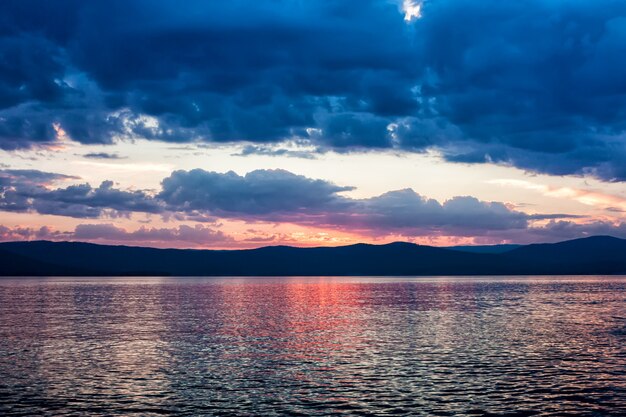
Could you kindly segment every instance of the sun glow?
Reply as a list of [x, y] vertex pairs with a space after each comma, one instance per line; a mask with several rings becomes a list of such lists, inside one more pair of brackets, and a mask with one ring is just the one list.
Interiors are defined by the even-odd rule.
[[421, 10], [422, 4], [420, 1], [410, 0], [403, 0], [402, 7], [404, 14], [404, 20], [408, 22], [421, 18]]
[[596, 191], [585, 190], [568, 187], [553, 187], [522, 180], [510, 179], [495, 179], [487, 182], [507, 187], [513, 187], [526, 189], [538, 192], [546, 196], [573, 200], [585, 205], [609, 209], [616, 209], [619, 211], [626, 211], [626, 199], [621, 197]]

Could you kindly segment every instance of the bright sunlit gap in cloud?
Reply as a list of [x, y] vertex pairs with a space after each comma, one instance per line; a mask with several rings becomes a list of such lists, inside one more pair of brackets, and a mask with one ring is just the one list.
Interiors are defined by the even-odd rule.
[[620, 212], [626, 210], [626, 199], [616, 196], [596, 191], [585, 190], [568, 187], [552, 187], [547, 185], [539, 184], [523, 180], [509, 179], [495, 179], [487, 181], [488, 183], [500, 185], [504, 187], [515, 187], [535, 191], [549, 197], [570, 199], [586, 205], [611, 209], [616, 209]]
[[404, 20], [408, 22], [421, 18], [421, 10], [422, 2], [414, 0], [403, 0], [402, 7], [404, 14]]

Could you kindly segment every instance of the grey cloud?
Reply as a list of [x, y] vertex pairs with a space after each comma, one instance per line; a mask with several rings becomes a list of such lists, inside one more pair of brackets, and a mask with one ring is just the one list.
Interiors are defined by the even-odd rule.
[[114, 188], [112, 181], [105, 181], [95, 188], [88, 184], [71, 185], [64, 188], [50, 188], [51, 183], [58, 180], [75, 179], [75, 177], [49, 173], [33, 170], [1, 170], [0, 175], [0, 210], [19, 212], [33, 211], [42, 214], [48, 214], [81, 218], [96, 218], [106, 214], [113, 216], [133, 212], [159, 213], [163, 210], [160, 203], [141, 191], [125, 191]]
[[83, 155], [83, 157], [91, 159], [122, 159], [124, 158], [115, 153], [99, 152], [93, 152], [91, 153], [87, 153]]
[[[34, 212], [84, 218], [112, 217], [138, 212], [159, 214], [166, 220], [191, 221], [217, 225], [220, 218], [251, 222], [291, 223], [305, 226], [327, 228], [373, 236], [397, 235], [409, 238], [417, 236], [462, 236], [509, 240], [532, 235], [542, 239], [563, 234], [571, 237], [586, 230], [575, 223], [564, 220], [581, 217], [567, 214], [551, 213], [530, 215], [510, 208], [500, 202], [485, 202], [470, 196], [458, 196], [442, 202], [422, 196], [411, 189], [392, 191], [362, 200], [344, 195], [354, 187], [340, 186], [327, 181], [313, 179], [282, 170], [256, 170], [242, 176], [233, 172], [221, 173], [196, 169], [189, 171], [176, 171], [162, 180], [161, 189], [155, 196], [144, 191], [127, 191], [116, 189], [109, 180], [95, 188], [86, 183], [53, 189], [49, 181], [66, 177], [37, 171], [0, 172], [0, 209], [5, 211]], [[622, 233], [608, 223], [598, 223], [595, 230], [599, 233]], [[541, 220], [550, 220], [545, 229], [536, 227], [534, 223]], [[547, 236], [540, 236], [544, 229]]]
[[35, 185], [45, 185], [53, 182], [74, 179], [79, 179], [79, 177], [57, 173], [53, 173], [32, 169], [0, 169], [0, 184], [8, 184], [17, 183]]
[[115, 242], [128, 242], [148, 244], [168, 245], [181, 244], [203, 245], [224, 244], [232, 243], [233, 239], [222, 232], [202, 225], [197, 225], [193, 226], [183, 225], [173, 228], [154, 228], [142, 227], [134, 231], [128, 231], [110, 224], [82, 224], [77, 226], [71, 237], [77, 240], [81, 240]]
[[389, 192], [369, 199], [353, 199], [340, 194], [344, 191], [349, 191], [353, 187], [342, 187], [320, 180], [313, 180], [281, 170], [269, 171], [257, 170], [242, 176], [230, 172], [223, 174], [196, 169], [191, 171], [176, 171], [162, 182], [163, 189], [157, 197], [166, 202], [170, 210], [204, 212], [214, 215], [252, 221], [290, 222], [302, 225], [344, 229], [378, 235], [390, 234], [419, 235], [433, 233], [466, 235], [484, 233], [490, 230], [511, 230], [527, 228], [530, 217], [524, 213], [512, 210], [501, 203], [480, 201], [472, 197], [456, 197], [443, 203], [423, 197], [409, 189]]
[[489, 231], [477, 238], [477, 243], [494, 243], [507, 242], [525, 244], [542, 242], [551, 243], [567, 240], [593, 236], [606, 235], [626, 239], [626, 222], [620, 222], [616, 223], [605, 221], [595, 221], [580, 223], [564, 220], [550, 220], [547, 224], [534, 226], [512, 233], [505, 231]]
[[71, 237], [68, 233], [58, 231], [54, 231], [45, 226], [38, 229], [27, 227], [8, 227], [0, 224], [0, 241], [9, 241], [32, 240], [54, 240], [67, 239]]
[[307, 159], [316, 159], [316, 154], [320, 151], [304, 151], [292, 150], [284, 148], [278, 148], [254, 145], [247, 145], [235, 156], [242, 156], [257, 155], [261, 156], [284, 157], [289, 157]]
[[237, 215], [265, 215], [283, 212], [294, 214], [301, 212], [306, 213], [326, 208], [328, 205], [344, 201], [336, 193], [352, 190], [354, 187], [341, 187], [322, 180], [314, 180], [282, 170], [257, 170], [241, 176], [231, 171], [224, 174], [196, 169], [189, 171], [176, 171], [162, 181], [162, 190], [157, 196], [175, 210], [202, 210], [218, 215], [230, 216]]
[[8, 227], [0, 224], [0, 241], [41, 240], [73, 240], [106, 243], [121, 243], [167, 247], [202, 247], [214, 245], [231, 245], [234, 241], [231, 237], [218, 230], [200, 225], [192, 226], [182, 225], [172, 228], [154, 228], [142, 227], [134, 231], [129, 231], [111, 224], [80, 224], [72, 231], [56, 231], [46, 227], [38, 228]]

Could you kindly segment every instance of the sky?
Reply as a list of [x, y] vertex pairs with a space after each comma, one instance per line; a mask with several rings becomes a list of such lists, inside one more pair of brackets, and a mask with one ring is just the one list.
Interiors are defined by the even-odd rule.
[[561, 0], [294, 0], [220, 1], [110, 0], [105, 2], [6, 0], [0, 3], [0, 241], [31, 240], [72, 240], [98, 243], [183, 248], [249, 248], [271, 245], [322, 246], [403, 241], [435, 245], [553, 242], [595, 235], [626, 237], [626, 45], [626, 2]]

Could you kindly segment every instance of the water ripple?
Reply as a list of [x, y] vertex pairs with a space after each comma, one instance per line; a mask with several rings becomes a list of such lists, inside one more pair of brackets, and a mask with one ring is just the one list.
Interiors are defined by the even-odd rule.
[[560, 416], [617, 416], [626, 414], [626, 277], [453, 278], [429, 279], [317, 278], [261, 279], [44, 279], [0, 280], [0, 415], [119, 415], [134, 416], [185, 415], [289, 415]]

